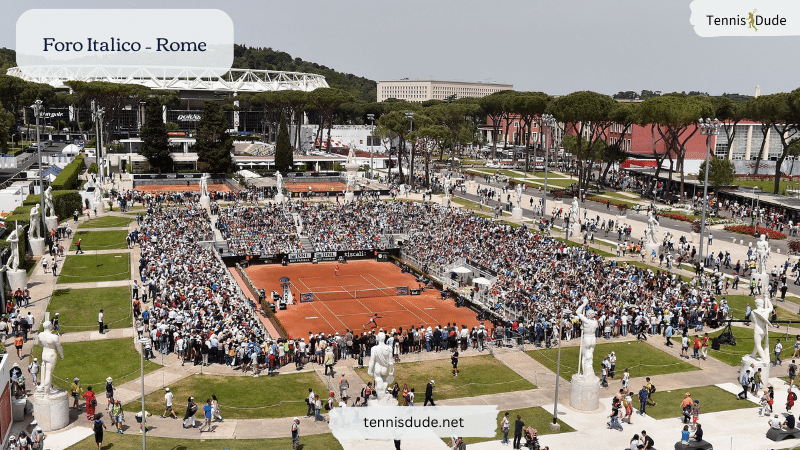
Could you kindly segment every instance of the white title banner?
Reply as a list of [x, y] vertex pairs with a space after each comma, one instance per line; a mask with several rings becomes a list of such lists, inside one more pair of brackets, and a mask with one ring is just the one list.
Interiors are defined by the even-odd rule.
[[694, 27], [696, 34], [702, 37], [737, 36], [795, 36], [800, 35], [800, 2], [773, 0], [769, 1], [749, 0], [745, 1], [739, 0], [726, 1], [714, 0], [695, 0], [690, 4], [691, 14], [690, 22]]
[[34, 9], [24, 12], [17, 21], [16, 32], [17, 65], [26, 73], [26, 67], [40, 66], [73, 66], [96, 67], [101, 77], [104, 70], [112, 71], [115, 76], [133, 76], [141, 68], [159, 68], [158, 76], [179, 76], [185, 68], [211, 68], [210, 75], [224, 75], [232, 65], [234, 30], [230, 17], [220, 9]]
[[398, 406], [373, 406], [362, 408], [347, 407], [330, 410], [330, 428], [335, 437], [340, 440], [359, 439], [418, 439], [442, 437], [495, 437], [498, 411], [494, 405], [471, 405], [467, 406], [408, 407]]

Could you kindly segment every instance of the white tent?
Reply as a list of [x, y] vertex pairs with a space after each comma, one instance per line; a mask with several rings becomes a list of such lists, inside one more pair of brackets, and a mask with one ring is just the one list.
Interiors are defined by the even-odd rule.
[[79, 155], [81, 148], [74, 144], [68, 144], [63, 150], [62, 148], [61, 154], [66, 155]]
[[483, 277], [473, 278], [473, 283], [483, 285], [491, 285], [492, 283], [491, 281]]

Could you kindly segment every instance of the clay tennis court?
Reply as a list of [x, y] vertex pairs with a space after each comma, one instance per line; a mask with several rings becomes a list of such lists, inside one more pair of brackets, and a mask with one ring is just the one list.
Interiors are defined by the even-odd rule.
[[[440, 291], [431, 288], [417, 296], [397, 296], [395, 290], [397, 286], [419, 287], [413, 275], [401, 273], [400, 268], [391, 263], [372, 261], [353, 261], [339, 265], [339, 277], [335, 276], [335, 261], [316, 264], [270, 265], [252, 266], [244, 270], [259, 289], [265, 289], [269, 298], [271, 290], [282, 293], [279, 279], [285, 276], [291, 280], [293, 293], [296, 303], [275, 314], [291, 337], [305, 337], [310, 332], [344, 332], [347, 328], [357, 333], [369, 330], [383, 328], [388, 329], [415, 326], [433, 326], [449, 322], [470, 327], [478, 324], [476, 313], [468, 308], [456, 308], [452, 299], [441, 300]], [[313, 302], [300, 302], [300, 293], [316, 292]], [[366, 326], [373, 313], [378, 313], [377, 328]], [[351, 298], [360, 293], [364, 294], [365, 298]]]
[[[199, 184], [188, 185], [183, 184], [181, 185], [137, 185], [136, 189], [141, 192], [157, 193], [168, 192], [200, 192]], [[224, 192], [230, 192], [231, 190], [227, 185], [221, 184], [209, 184], [207, 189], [211, 192], [215, 191]]]
[[345, 190], [346, 186], [344, 183], [338, 182], [299, 182], [297, 183], [286, 183], [285, 186], [290, 192], [309, 192], [309, 185], [312, 192], [341, 192]]

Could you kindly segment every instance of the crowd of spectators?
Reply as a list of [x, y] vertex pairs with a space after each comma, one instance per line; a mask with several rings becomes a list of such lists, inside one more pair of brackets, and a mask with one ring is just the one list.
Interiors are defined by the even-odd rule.
[[237, 203], [218, 208], [218, 217], [215, 225], [227, 242], [230, 253], [238, 255], [251, 255], [298, 252], [303, 250], [292, 213], [292, 206], [285, 206], [269, 203], [263, 206], [250, 206], [246, 204]]

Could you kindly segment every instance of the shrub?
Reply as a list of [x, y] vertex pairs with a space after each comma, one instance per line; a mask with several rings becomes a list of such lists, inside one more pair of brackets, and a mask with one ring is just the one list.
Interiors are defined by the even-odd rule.
[[87, 170], [87, 173], [90, 174], [97, 174], [99, 169], [98, 170], [98, 166], [96, 163], [92, 163]]
[[[67, 191], [53, 191], [53, 204], [60, 221], [71, 217], [75, 210], [82, 211], [81, 197], [78, 191], [72, 190]], [[23, 205], [28, 207], [24, 214], [25, 223], [29, 222], [29, 212], [31, 206], [40, 202], [40, 196], [31, 194], [24, 200]], [[17, 210], [15, 210], [14, 215], [17, 215]]]
[[71, 163], [67, 165], [51, 184], [53, 190], [67, 190], [76, 189], [78, 177], [83, 171], [84, 167], [84, 159], [82, 155], [78, 155]]
[[790, 250], [793, 254], [797, 254], [800, 253], [800, 239], [794, 239], [788, 242], [788, 246]]
[[702, 225], [700, 220], [694, 220], [691, 228], [693, 233], [700, 233], [702, 229]]
[[621, 215], [625, 215], [628, 209], [628, 206], [629, 205], [620, 203], [615, 205], [617, 208], [620, 214]]
[[564, 191], [562, 190], [555, 190], [557, 191], [553, 191], [553, 196], [556, 201], [559, 201], [563, 199], [564, 195]]

